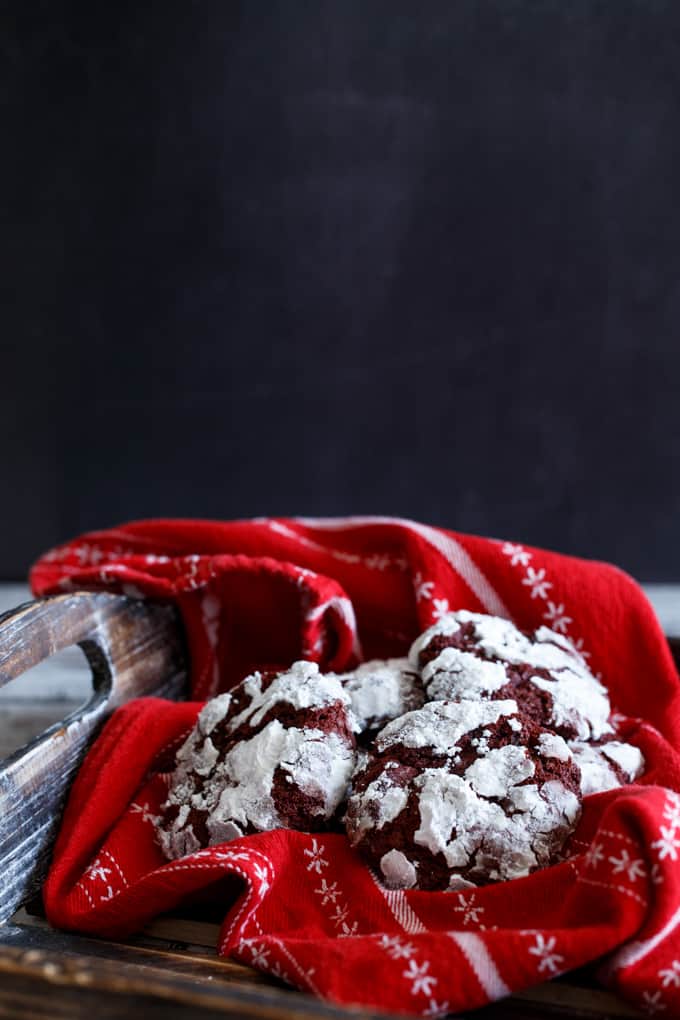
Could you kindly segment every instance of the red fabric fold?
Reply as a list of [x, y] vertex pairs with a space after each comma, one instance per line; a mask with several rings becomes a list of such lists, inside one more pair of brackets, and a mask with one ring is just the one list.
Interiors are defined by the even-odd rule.
[[[194, 702], [179, 705], [148, 698], [132, 703], [115, 713], [88, 755], [71, 792], [44, 895], [48, 917], [55, 925], [103, 935], [123, 935], [206, 888], [224, 900], [225, 914], [218, 950], [332, 1000], [426, 1015], [471, 1008], [606, 955], [601, 979], [645, 1009], [680, 1016], [680, 758], [675, 750], [680, 736], [680, 686], [673, 662], [653, 611], [633, 581], [614, 567], [390, 518], [353, 518], [313, 521], [267, 519], [236, 522], [148, 521], [87, 535], [50, 552], [35, 565], [30, 578], [37, 596], [85, 588], [176, 600], [190, 640]], [[286, 666], [296, 657], [314, 658], [325, 668], [342, 669], [361, 658], [402, 654], [419, 631], [448, 610], [464, 608], [506, 616], [527, 630], [544, 624], [571, 637], [609, 688], [622, 736], [641, 747], [648, 765], [640, 784], [589, 798], [564, 862], [519, 881], [456, 893], [391, 892], [383, 888], [341, 835], [276, 831], [244, 838], [167, 864], [154, 840], [153, 819], [164, 799], [173, 752], [189, 730], [205, 697], [228, 687], [257, 666]]]

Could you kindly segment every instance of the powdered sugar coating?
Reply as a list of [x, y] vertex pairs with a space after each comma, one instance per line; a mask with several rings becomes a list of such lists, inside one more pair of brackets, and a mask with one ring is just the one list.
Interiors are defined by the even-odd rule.
[[581, 771], [581, 791], [583, 796], [614, 789], [636, 780], [644, 772], [645, 762], [642, 753], [636, 746], [615, 740], [611, 740], [598, 744], [576, 741], [569, 742], [574, 759]]
[[463, 610], [445, 615], [414, 642], [409, 653], [409, 662], [420, 667], [427, 696], [434, 699], [491, 698], [517, 697], [522, 708], [543, 725], [557, 731], [566, 738], [598, 739], [612, 731], [608, 721], [611, 709], [606, 689], [590, 672], [583, 658], [564, 636], [541, 626], [531, 637], [519, 630], [508, 620]]
[[407, 658], [393, 658], [386, 660], [372, 660], [362, 664], [350, 673], [343, 674], [338, 677], [351, 699], [352, 711], [357, 723], [357, 732], [369, 734], [406, 712], [420, 707], [425, 700], [418, 672], [410, 668]]
[[297, 662], [287, 671], [277, 676], [254, 673], [233, 691], [206, 703], [192, 732], [180, 750], [158, 830], [159, 841], [167, 857], [173, 859], [204, 846], [217, 844], [247, 833], [282, 827], [321, 829], [335, 813], [346, 792], [355, 761], [349, 698], [336, 677], [321, 675], [315, 663]]
[[573, 756], [572, 751], [569, 746], [563, 738], [551, 732], [545, 732], [539, 737], [537, 745], [542, 755], [546, 757], [552, 757], [565, 762], [569, 761]]
[[470, 882], [477, 884], [520, 877], [552, 861], [580, 816], [579, 775], [566, 742], [522, 718], [513, 700], [497, 701], [431, 702], [387, 725], [375, 741], [375, 755], [355, 778], [345, 820], [350, 840], [380, 872], [385, 883], [395, 888], [455, 888]]
[[517, 715], [517, 704], [513, 700], [480, 702], [466, 700], [459, 702], [431, 701], [427, 703], [420, 709], [406, 714], [386, 725], [375, 740], [375, 748], [380, 754], [395, 745], [411, 748], [422, 748], [457, 759], [458, 754], [456, 746], [461, 737], [481, 727], [496, 723], [503, 716]]
[[546, 724], [567, 735], [573, 733], [582, 739], [598, 739], [612, 731], [608, 720], [612, 710], [605, 690], [595, 678], [587, 678], [562, 670], [551, 679], [533, 676], [530, 681], [538, 688], [549, 694], [552, 700], [552, 711], [550, 717], [545, 720]]
[[[239, 686], [240, 700], [245, 701], [245, 707], [239, 712], [231, 714], [229, 718], [228, 732], [233, 733], [245, 724], [256, 728], [269, 713], [282, 703], [296, 710], [316, 709], [342, 702], [348, 709], [351, 702], [334, 674], [321, 674], [317, 663], [301, 660], [293, 663], [289, 669], [271, 678], [257, 671], [245, 678]], [[229, 699], [225, 706], [225, 712], [228, 716], [237, 701], [235, 694], [223, 696]], [[212, 728], [217, 724], [211, 711]], [[220, 702], [221, 698], [213, 700]]]
[[435, 636], [451, 636], [460, 630], [459, 616], [462, 611], [445, 613], [433, 624], [419, 635], [412, 644], [408, 653], [408, 661], [412, 668], [416, 669], [420, 668], [422, 654]]
[[383, 855], [380, 861], [380, 870], [388, 886], [401, 889], [411, 888], [417, 883], [417, 870], [404, 854], [397, 850], [393, 849]]
[[388, 762], [385, 771], [366, 787], [363, 795], [375, 806], [371, 814], [358, 815], [355, 825], [355, 832], [359, 833], [367, 828], [381, 829], [388, 823], [394, 821], [407, 805], [408, 795], [406, 791], [394, 781], [391, 774], [393, 763]]
[[486, 661], [471, 653], [447, 646], [439, 655], [424, 666], [422, 672], [422, 680], [431, 699], [454, 698], [487, 697], [491, 694], [495, 693], [507, 684], [508, 678], [503, 663]]

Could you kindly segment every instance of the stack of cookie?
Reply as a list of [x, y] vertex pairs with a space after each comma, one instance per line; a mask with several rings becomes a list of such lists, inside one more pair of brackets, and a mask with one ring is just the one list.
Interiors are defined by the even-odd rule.
[[522, 877], [555, 861], [579, 818], [583, 796], [634, 780], [645, 766], [638, 749], [614, 739], [608, 694], [567, 639], [543, 627], [530, 637], [503, 619], [461, 611], [448, 614], [414, 641], [408, 658], [366, 663], [347, 675], [322, 675], [314, 663], [298, 662], [283, 674], [252, 674], [233, 691], [208, 702], [180, 752], [158, 829], [162, 849], [170, 859], [245, 834], [281, 827], [313, 831], [337, 825], [340, 816], [351, 842], [391, 888], [451, 889]]

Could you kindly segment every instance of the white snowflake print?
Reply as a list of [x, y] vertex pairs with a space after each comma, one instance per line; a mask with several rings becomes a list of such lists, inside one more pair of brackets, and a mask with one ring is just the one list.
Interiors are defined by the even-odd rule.
[[340, 893], [337, 887], [337, 881], [329, 885], [324, 878], [322, 879], [320, 888], [314, 890], [316, 894], [322, 897], [322, 906], [325, 906], [330, 901], [334, 906]]
[[666, 1010], [666, 1005], [661, 998], [661, 992], [657, 991], [653, 993], [646, 991], [643, 994], [642, 1007], [648, 1015], [655, 1015], [655, 1014]]
[[266, 867], [255, 860], [252, 865], [255, 876], [259, 881], [259, 889], [260, 895], [264, 895], [269, 890], [270, 886], [268, 878], [268, 871]]
[[409, 961], [409, 968], [403, 972], [403, 976], [412, 982], [411, 992], [412, 996], [421, 993], [431, 997], [434, 986], [437, 984], [437, 979], [433, 976], [428, 974], [430, 963], [426, 962], [419, 966], [414, 959]]
[[82, 545], [84, 546], [77, 547], [73, 550], [81, 566], [89, 565], [96, 566], [104, 557], [103, 552], [96, 546]]
[[312, 839], [312, 847], [304, 850], [304, 855], [310, 857], [310, 861], [307, 865], [307, 871], [314, 871], [318, 874], [321, 874], [322, 868], [328, 867], [328, 861], [323, 857], [324, 847], [319, 845], [316, 839]]
[[269, 973], [273, 976], [284, 982], [288, 983], [292, 983], [287, 973], [283, 970], [278, 962], [275, 962], [269, 966]]
[[475, 904], [475, 894], [472, 894], [467, 901], [463, 894], [459, 894], [458, 897], [459, 906], [453, 908], [455, 912], [463, 912], [463, 921], [466, 926], [469, 923], [478, 924], [480, 916], [484, 913], [484, 908]]
[[449, 604], [448, 599], [444, 598], [439, 599], [434, 599], [433, 602], [434, 607], [431, 613], [436, 621], [448, 614], [449, 610]]
[[669, 968], [660, 970], [658, 975], [664, 988], [668, 988], [670, 986], [680, 988], [680, 960], [673, 960]]
[[554, 936], [547, 939], [541, 934], [537, 932], [535, 944], [529, 948], [529, 953], [540, 958], [538, 969], [539, 973], [548, 973], [552, 975], [559, 973], [560, 966], [564, 961], [564, 957], [556, 952], [555, 953], [556, 939]]
[[108, 876], [112, 873], [112, 868], [106, 868], [102, 863], [100, 858], [96, 858], [92, 865], [89, 866], [86, 871], [86, 876], [92, 880], [100, 879], [103, 881], [107, 881]]
[[383, 572], [390, 564], [390, 556], [383, 554], [374, 554], [365, 559], [365, 565], [369, 568]]
[[666, 804], [664, 808], [663, 815], [669, 822], [672, 828], [680, 828], [680, 796], [673, 791], [668, 791]]
[[263, 944], [251, 944], [249, 946], [251, 953], [251, 964], [258, 968], [265, 968], [269, 966], [269, 952]]
[[66, 559], [71, 553], [70, 547], [64, 547], [52, 550], [42, 558], [47, 562], [57, 562]]
[[422, 1015], [426, 1017], [433, 1017], [433, 1018], [445, 1016], [449, 1010], [449, 1005], [448, 1001], [440, 1003], [437, 1002], [433, 999], [431, 999], [427, 1008], [423, 1011]]
[[404, 943], [398, 936], [381, 935], [380, 940], [380, 945], [387, 953], [391, 958], [396, 960], [402, 958], [408, 960], [414, 955], [416, 951], [413, 945], [408, 942]]
[[613, 875], [625, 872], [630, 881], [634, 881], [638, 878], [644, 878], [646, 870], [643, 859], [633, 859], [627, 850], [622, 849], [620, 857], [609, 856], [608, 860], [613, 866]]
[[542, 618], [551, 624], [551, 630], [564, 634], [567, 632], [569, 624], [573, 622], [572, 619], [565, 614], [565, 607], [562, 603], [558, 605], [548, 600], [547, 605], [548, 609]]
[[527, 567], [531, 559], [531, 554], [527, 551], [521, 545], [505, 542], [502, 548], [503, 553], [510, 558], [511, 567], [519, 565]]
[[526, 576], [522, 581], [523, 585], [531, 588], [531, 599], [538, 598], [547, 599], [548, 589], [552, 588], [552, 584], [546, 580], [546, 572], [543, 568], [536, 570], [532, 567], [528, 567]]
[[602, 844], [597, 843], [593, 843], [585, 854], [584, 859], [586, 866], [594, 869], [605, 857]]
[[432, 598], [434, 583], [433, 581], [425, 581], [421, 573], [417, 572], [413, 580], [416, 602], [419, 602], [423, 600], [428, 600]]
[[671, 827], [660, 826], [661, 838], [651, 844], [654, 849], [658, 848], [659, 852], [659, 860], [663, 860], [668, 856], [675, 862], [678, 858], [678, 851], [680, 848], [680, 839], [676, 837], [676, 829]]
[[134, 802], [129, 806], [132, 814], [141, 814], [143, 822], [147, 822], [154, 824], [160, 820], [160, 816], [153, 814], [148, 803], [145, 803], [141, 805]]
[[573, 646], [583, 659], [586, 660], [590, 659], [591, 653], [585, 650], [584, 641], [583, 637], [578, 639], [579, 640], [572, 641]]
[[331, 920], [332, 920], [336, 927], [346, 922], [348, 914], [348, 907], [341, 904], [335, 906], [335, 912], [329, 916]]
[[332, 556], [336, 559], [346, 563], [355, 564], [361, 562], [361, 557], [357, 554], [353, 554], [337, 550], [332, 550]]
[[342, 924], [339, 933], [339, 937], [343, 938], [352, 936], [356, 934], [358, 930], [358, 922], [356, 921], [351, 924], [344, 922]]

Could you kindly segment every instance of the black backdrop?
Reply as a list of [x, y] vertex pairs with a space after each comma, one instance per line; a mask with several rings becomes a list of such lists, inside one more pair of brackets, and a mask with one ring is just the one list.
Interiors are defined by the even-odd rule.
[[679, 579], [680, 417], [680, 9], [674, 0], [430, 0], [123, 2], [105, 4], [17, 1], [1, 7], [1, 343], [2, 527], [0, 531], [0, 578], [20, 577], [39, 550], [81, 530], [148, 515], [229, 517], [256, 514], [391, 513], [613, 560], [647, 580]]

